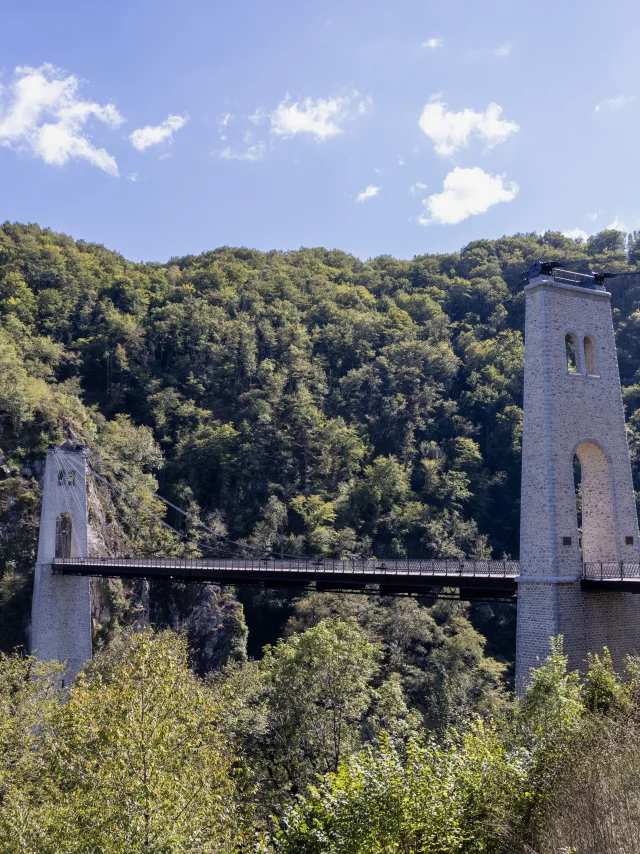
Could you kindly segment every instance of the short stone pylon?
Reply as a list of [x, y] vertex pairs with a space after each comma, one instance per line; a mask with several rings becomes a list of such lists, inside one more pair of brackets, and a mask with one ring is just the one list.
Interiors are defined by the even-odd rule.
[[90, 581], [88, 577], [53, 574], [52, 564], [54, 557], [86, 557], [88, 553], [88, 530], [85, 447], [68, 442], [60, 447], [49, 447], [45, 466], [37, 561], [35, 570], [30, 637], [30, 651], [42, 660], [57, 660], [66, 664], [64, 679], [66, 686], [71, 684], [83, 666], [92, 656]]

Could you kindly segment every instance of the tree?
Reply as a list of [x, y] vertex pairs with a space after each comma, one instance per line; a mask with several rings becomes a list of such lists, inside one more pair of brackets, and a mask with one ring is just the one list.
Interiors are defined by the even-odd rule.
[[320, 775], [336, 770], [343, 759], [359, 748], [369, 718], [374, 729], [381, 720], [397, 722], [399, 732], [409, 713], [401, 693], [390, 686], [381, 693], [375, 690], [373, 682], [378, 667], [379, 651], [359, 629], [355, 621], [327, 619], [266, 649], [263, 660], [232, 671], [228, 674], [227, 692], [238, 698], [239, 708], [231, 725], [244, 748], [261, 785], [262, 801], [272, 809], [279, 810], [292, 796], [302, 792]]
[[95, 658], [80, 675], [67, 700], [38, 732], [41, 759], [48, 783], [42, 787], [47, 801], [37, 789], [32, 792], [37, 808], [29, 843], [19, 851], [98, 851], [115, 854], [151, 852], [230, 852], [238, 850], [245, 836], [245, 825], [237, 804], [238, 785], [232, 752], [221, 731], [219, 702], [214, 692], [190, 672], [185, 639], [166, 631], [157, 635], [147, 631], [135, 634]]
[[505, 829], [518, 809], [526, 774], [517, 756], [506, 748], [496, 730], [477, 723], [462, 737], [453, 733], [441, 744], [414, 740], [401, 752], [383, 736], [379, 745], [349, 759], [291, 808], [276, 826], [271, 849], [278, 854], [383, 854], [433, 852], [452, 854], [497, 854], [505, 849]]

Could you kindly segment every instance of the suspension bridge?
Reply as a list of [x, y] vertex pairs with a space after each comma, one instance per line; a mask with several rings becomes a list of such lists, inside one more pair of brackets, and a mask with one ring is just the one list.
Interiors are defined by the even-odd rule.
[[[520, 571], [519, 562], [512, 560], [486, 560], [475, 558], [437, 559], [383, 558], [341, 559], [273, 554], [232, 554], [233, 550], [251, 551], [248, 543], [239, 543], [211, 529], [197, 517], [156, 493], [153, 496], [188, 519], [192, 526], [216, 540], [215, 544], [197, 541], [200, 550], [206, 552], [226, 550], [227, 556], [189, 558], [136, 555], [118, 556], [70, 556], [77, 550], [73, 528], [65, 534], [59, 524], [56, 536], [56, 554], [52, 562], [52, 571], [56, 575], [171, 580], [238, 586], [244, 585], [278, 589], [374, 594], [386, 596], [413, 595], [448, 597], [458, 595], [462, 599], [488, 599], [515, 600]], [[582, 563], [581, 586], [583, 590], [612, 590], [640, 592], [640, 563]], [[131, 476], [111, 461], [106, 461], [87, 448], [78, 447], [87, 459], [86, 475], [107, 486], [111, 493], [123, 496], [141, 512], [149, 515], [179, 541], [184, 535], [115, 483], [96, 470], [98, 466], [107, 464], [123, 478], [131, 480]], [[59, 486], [74, 487], [78, 478], [76, 471], [68, 468], [61, 448], [52, 448]], [[67, 489], [62, 492], [67, 508], [66, 518], [71, 519], [76, 493]]]
[[[340, 559], [257, 552], [256, 546], [235, 541], [208, 526], [198, 517], [155, 492], [154, 497], [188, 520], [196, 545], [203, 554], [215, 552], [215, 557], [182, 558], [141, 555], [113, 556], [83, 556], [77, 528], [73, 521], [79, 507], [76, 487], [87, 477], [107, 487], [109, 493], [122, 499], [139, 513], [151, 516], [154, 522], [170, 532], [177, 544], [186, 536], [134, 496], [132, 477], [112, 460], [106, 461], [88, 448], [78, 445], [74, 450], [85, 459], [84, 472], [70, 467], [69, 448], [50, 448], [51, 466], [55, 467], [58, 489], [56, 493], [66, 508], [56, 521], [56, 552], [51, 564], [54, 575], [174, 580], [238, 586], [246, 585], [280, 589], [379, 594], [388, 596], [409, 595], [452, 596], [457, 590], [463, 599], [491, 598], [514, 600], [519, 567], [516, 561], [461, 558], [447, 560], [374, 558]], [[114, 477], [109, 478], [97, 468], [113, 473]]]
[[[605, 276], [570, 273], [551, 263], [532, 265], [526, 278], [524, 415], [520, 545], [520, 561], [461, 558], [453, 560], [388, 559], [338, 560], [261, 552], [247, 543], [235, 543], [168, 500], [155, 496], [189, 520], [188, 530], [199, 532], [190, 541], [207, 558], [91, 555], [87, 507], [87, 475], [106, 485], [112, 494], [133, 499], [134, 490], [105, 478], [96, 455], [73, 443], [48, 451], [33, 599], [30, 647], [42, 658], [63, 660], [72, 679], [92, 655], [90, 576], [158, 579], [385, 595], [447, 596], [456, 590], [462, 599], [518, 599], [516, 666], [517, 689], [522, 690], [530, 672], [549, 652], [549, 637], [563, 634], [570, 667], [582, 668], [589, 652], [608, 647], [619, 668], [629, 653], [640, 653], [640, 598], [631, 594], [640, 593], [640, 538], [609, 296], [604, 288]], [[573, 461], [577, 457], [582, 472], [581, 529], [578, 525]], [[162, 517], [140, 504], [160, 525], [181, 537]]]

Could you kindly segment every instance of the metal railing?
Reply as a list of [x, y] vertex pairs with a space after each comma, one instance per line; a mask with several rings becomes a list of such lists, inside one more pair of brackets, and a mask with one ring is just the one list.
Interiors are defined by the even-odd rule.
[[500, 561], [467, 559], [449, 560], [366, 559], [362, 560], [348, 560], [305, 558], [242, 558], [238, 557], [218, 559], [149, 558], [134, 557], [123, 557], [55, 558], [53, 567], [87, 568], [87, 574], [108, 574], [109, 569], [126, 568], [141, 570], [148, 569], [152, 575], [154, 570], [166, 570], [188, 571], [209, 570], [252, 573], [287, 572], [308, 574], [312, 577], [330, 574], [367, 576], [376, 575], [383, 577], [395, 576], [460, 577], [515, 578], [519, 573], [518, 561]]
[[590, 562], [583, 564], [582, 578], [586, 580], [611, 581], [640, 581], [640, 563], [614, 562]]

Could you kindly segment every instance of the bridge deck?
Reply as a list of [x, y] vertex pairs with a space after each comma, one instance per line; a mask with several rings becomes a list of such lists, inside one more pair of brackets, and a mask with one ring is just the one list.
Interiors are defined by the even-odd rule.
[[582, 572], [581, 587], [584, 591], [600, 591], [621, 592], [640, 593], [640, 564], [618, 562], [600, 563], [584, 563]]
[[[443, 560], [345, 560], [297, 558], [241, 558], [195, 559], [128, 557], [90, 557], [86, 558], [56, 558], [53, 565], [55, 572], [93, 576], [170, 579], [236, 585], [263, 585], [267, 587], [313, 588], [317, 590], [343, 590], [380, 592], [389, 595], [407, 593], [429, 593], [438, 588], [458, 588], [464, 596], [510, 597], [515, 596], [519, 574], [519, 564], [515, 561]], [[581, 586], [584, 591], [601, 590], [640, 593], [640, 563], [614, 563], [585, 563], [582, 567]]]
[[313, 587], [317, 590], [346, 590], [363, 591], [374, 584], [382, 594], [431, 592], [435, 588], [455, 588], [477, 595], [509, 597], [515, 594], [519, 565], [515, 561], [425, 560], [347, 560], [230, 558], [226, 559], [198, 559], [89, 557], [54, 559], [54, 571], [66, 574], [136, 578], [160, 578], [237, 585], [262, 585], [270, 587]]

